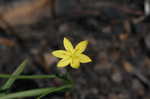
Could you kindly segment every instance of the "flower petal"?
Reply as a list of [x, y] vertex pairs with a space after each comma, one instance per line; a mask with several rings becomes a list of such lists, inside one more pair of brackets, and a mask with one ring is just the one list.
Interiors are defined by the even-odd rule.
[[69, 54], [69, 53], [63, 50], [55, 50], [57, 51], [53, 51], [52, 54], [53, 55], [59, 58], [64, 58], [68, 56]]
[[88, 55], [80, 54], [79, 57], [81, 63], [86, 63], [91, 62], [93, 61], [89, 58], [91, 57], [86, 56]]
[[80, 67], [80, 64], [79, 59], [72, 59], [71, 62], [71, 67], [76, 69]]
[[71, 59], [67, 57], [68, 58], [65, 58], [61, 60], [58, 62], [57, 67], [61, 67], [59, 68], [66, 67], [68, 64], [69, 66], [69, 64], [71, 61]]
[[68, 51], [72, 52], [73, 50], [74, 49], [72, 44], [69, 39], [65, 38], [64, 37], [64, 41], [63, 41], [65, 49]]
[[80, 44], [79, 42], [75, 48], [75, 52], [77, 53], [81, 53], [84, 52], [87, 47], [88, 43], [88, 41], [81, 41]]

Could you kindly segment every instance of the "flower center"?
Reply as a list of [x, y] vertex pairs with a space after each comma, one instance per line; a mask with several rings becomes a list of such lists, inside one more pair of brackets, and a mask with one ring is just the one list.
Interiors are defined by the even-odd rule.
[[78, 58], [78, 56], [74, 53], [73, 53], [69, 56], [74, 59], [74, 58]]

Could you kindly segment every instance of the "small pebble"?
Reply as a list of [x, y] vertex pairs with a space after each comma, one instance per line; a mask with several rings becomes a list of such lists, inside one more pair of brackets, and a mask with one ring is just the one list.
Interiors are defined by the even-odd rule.
[[112, 74], [112, 80], [117, 83], [120, 83], [122, 80], [122, 75], [118, 72], [114, 72], [116, 73]]

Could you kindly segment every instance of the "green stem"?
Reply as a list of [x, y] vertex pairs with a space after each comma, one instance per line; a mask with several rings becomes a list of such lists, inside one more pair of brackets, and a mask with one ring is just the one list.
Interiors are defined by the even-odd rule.
[[46, 79], [51, 78], [57, 78], [55, 77], [60, 78], [58, 76], [54, 75], [22, 75], [18, 76], [6, 74], [0, 74], [0, 78], [7, 78], [5, 79], [10, 78], [23, 79], [44, 79], [48, 78]]

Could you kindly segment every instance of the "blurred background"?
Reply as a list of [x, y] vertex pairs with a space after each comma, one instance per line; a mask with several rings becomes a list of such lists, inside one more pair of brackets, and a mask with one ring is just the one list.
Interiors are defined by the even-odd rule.
[[[30, 62], [25, 70], [23, 74], [25, 75], [48, 74], [65, 73], [66, 69], [57, 69], [56, 64], [58, 60], [51, 55], [51, 51], [59, 49], [63, 49], [63, 38], [68, 37], [75, 46], [80, 40], [88, 40], [89, 44], [86, 52], [85, 53], [92, 58], [93, 62], [86, 64], [81, 64], [81, 69], [75, 70], [67, 67], [71, 72], [71, 76], [76, 85], [74, 91], [50, 94], [42, 99], [150, 99], [150, 28], [150, 22], [149, 18], [150, 8], [150, 0], [0, 0], [0, 73], [11, 74], [25, 58], [29, 58]], [[26, 90], [34, 88], [39, 88], [62, 85], [62, 82], [58, 79], [49, 79], [45, 80], [17, 80], [11, 90], [11, 92]], [[0, 84], [4, 83], [4, 79], [0, 79]], [[35, 99], [34, 97], [24, 99]]]

